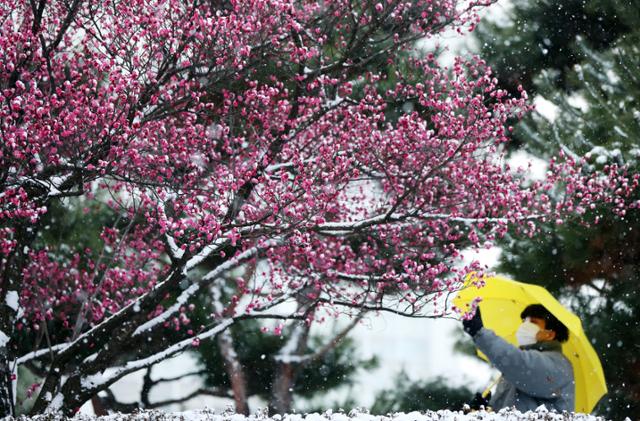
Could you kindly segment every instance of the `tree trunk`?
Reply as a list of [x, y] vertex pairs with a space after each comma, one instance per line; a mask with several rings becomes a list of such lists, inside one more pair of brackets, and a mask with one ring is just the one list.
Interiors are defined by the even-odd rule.
[[[12, 350], [13, 343], [12, 338], [14, 329], [16, 312], [10, 305], [6, 304], [2, 304], [0, 312], [0, 418], [15, 416], [15, 399], [14, 388], [17, 381], [16, 375], [11, 368], [14, 366], [14, 354]], [[4, 303], [11, 301], [6, 299], [8, 294], [6, 288], [0, 296]]]
[[98, 395], [99, 394], [95, 394], [91, 399], [91, 401], [95, 415], [98, 416], [104, 416], [108, 415], [108, 411], [106, 410], [105, 406], [102, 401]]
[[276, 372], [274, 382], [272, 386], [272, 395], [269, 404], [269, 415], [290, 413], [291, 409], [293, 397], [293, 389], [296, 373], [296, 367], [290, 363], [279, 362], [276, 368]]
[[[0, 348], [0, 418], [9, 417], [15, 414], [13, 386], [13, 382], [18, 379], [13, 379], [13, 374], [11, 368], [12, 362], [9, 356], [8, 348], [9, 346], [8, 337], [6, 340], [6, 344]], [[5, 339], [4, 332], [0, 332], [4, 341]]]
[[16, 356], [13, 341], [14, 333], [19, 307], [19, 295], [21, 288], [22, 271], [27, 262], [29, 249], [24, 246], [32, 243], [36, 227], [32, 231], [21, 225], [16, 228], [15, 235], [16, 245], [13, 251], [7, 256], [0, 260], [1, 283], [0, 288], [0, 418], [15, 415], [15, 387], [17, 383], [17, 375], [13, 371]]
[[249, 415], [249, 410], [246, 377], [242, 366], [238, 359], [233, 343], [233, 339], [229, 330], [225, 330], [218, 335], [217, 342], [224, 361], [224, 366], [231, 383], [235, 406], [237, 414]]
[[300, 356], [305, 351], [310, 327], [305, 321], [295, 323], [290, 339], [276, 358], [276, 366], [272, 388], [271, 398], [269, 404], [269, 414], [282, 414], [291, 412], [293, 397], [293, 392], [297, 375], [301, 364], [290, 357]]

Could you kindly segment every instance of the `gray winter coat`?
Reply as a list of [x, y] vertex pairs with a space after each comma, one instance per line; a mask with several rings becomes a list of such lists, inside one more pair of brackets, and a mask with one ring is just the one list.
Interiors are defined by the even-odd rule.
[[522, 412], [533, 410], [543, 404], [549, 410], [554, 409], [559, 411], [575, 411], [575, 386], [573, 369], [571, 363], [561, 352], [561, 345], [558, 341], [540, 342], [529, 346], [518, 348], [509, 343], [488, 329], [482, 328], [474, 337], [475, 344], [488, 358], [493, 365], [502, 373], [502, 377], [490, 401], [491, 406], [495, 410], [507, 407], [514, 407]]

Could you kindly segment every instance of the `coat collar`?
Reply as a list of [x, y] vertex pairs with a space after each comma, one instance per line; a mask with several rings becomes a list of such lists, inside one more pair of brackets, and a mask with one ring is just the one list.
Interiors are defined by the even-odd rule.
[[542, 352], [549, 351], [556, 351], [561, 352], [562, 346], [560, 342], [555, 340], [550, 341], [538, 342], [531, 345], [521, 346], [520, 348], [523, 350], [537, 350]]

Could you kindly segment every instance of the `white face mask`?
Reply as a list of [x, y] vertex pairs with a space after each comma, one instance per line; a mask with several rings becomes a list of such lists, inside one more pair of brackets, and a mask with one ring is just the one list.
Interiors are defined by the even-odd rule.
[[529, 321], [528, 317], [518, 328], [515, 335], [519, 345], [523, 346], [535, 344], [537, 341], [536, 337], [538, 332], [540, 331], [540, 327], [537, 325]]

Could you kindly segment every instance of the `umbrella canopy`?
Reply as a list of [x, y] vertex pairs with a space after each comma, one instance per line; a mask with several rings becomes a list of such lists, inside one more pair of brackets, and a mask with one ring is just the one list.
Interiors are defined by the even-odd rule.
[[[572, 363], [576, 386], [575, 412], [589, 413], [607, 391], [603, 370], [598, 356], [584, 333], [580, 319], [562, 305], [542, 286], [518, 282], [499, 276], [483, 278], [485, 285], [481, 287], [473, 284], [477, 279], [469, 278], [464, 288], [459, 291], [453, 302], [463, 313], [468, 309], [473, 300], [479, 297], [483, 300], [479, 303], [483, 325], [517, 347], [515, 332], [521, 323], [520, 314], [529, 304], [541, 304], [569, 329], [569, 341], [562, 343], [562, 352]], [[478, 354], [486, 360], [486, 356]]]

